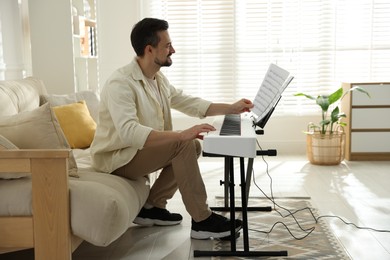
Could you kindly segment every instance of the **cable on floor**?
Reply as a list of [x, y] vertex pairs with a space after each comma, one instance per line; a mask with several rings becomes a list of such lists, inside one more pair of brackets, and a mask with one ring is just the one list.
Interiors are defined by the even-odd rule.
[[[273, 224], [269, 231], [262, 231], [250, 229], [250, 230], [266, 234], [270, 234], [277, 225], [283, 225], [289, 233], [293, 238], [297, 240], [301, 240], [305, 238], [311, 234], [315, 230], [315, 226], [306, 229], [302, 227], [298, 220], [294, 215], [298, 212], [308, 210], [317, 225], [321, 218], [335, 218], [341, 220], [344, 224], [353, 226], [358, 229], [366, 230], [370, 230], [375, 232], [379, 232], [390, 233], [390, 230], [386, 230], [373, 228], [369, 227], [362, 227], [350, 222], [348, 222], [339, 216], [333, 215], [320, 215], [319, 217], [315, 217], [314, 213], [309, 207], [305, 207], [294, 211], [292, 211], [276, 203], [275, 198], [273, 192], [273, 181], [271, 176], [269, 173], [269, 166], [263, 155], [261, 155], [262, 159], [266, 166], [266, 173], [270, 181], [270, 191], [271, 195], [269, 196], [264, 192], [256, 182], [254, 171], [252, 169], [253, 182], [260, 192], [269, 200], [273, 203], [273, 207], [276, 212], [283, 218], [291, 216], [297, 224], [302, 231], [306, 233], [304, 236], [299, 237], [293, 234], [289, 227], [283, 222], [279, 221]], [[280, 208], [288, 213], [287, 215], [283, 215], [277, 208]], [[258, 141], [257, 140], [257, 144], [261, 151], [263, 150]]]

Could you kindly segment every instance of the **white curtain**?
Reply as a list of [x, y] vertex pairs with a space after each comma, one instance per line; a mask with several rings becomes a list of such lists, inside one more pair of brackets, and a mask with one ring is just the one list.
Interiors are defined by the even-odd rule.
[[294, 93], [303, 92], [314, 95], [330, 93], [336, 90], [344, 82], [390, 81], [390, 0], [353, 0], [349, 1], [339, 0], [291, 0], [287, 1], [277, 0], [262, 1], [258, 0], [145, 0], [142, 7], [142, 17], [155, 17], [167, 20], [170, 26], [169, 31], [176, 52], [173, 56], [173, 66], [162, 69], [173, 85], [195, 95], [217, 102], [232, 102], [242, 97], [253, 99], [260, 85], [270, 63], [274, 63], [291, 72], [296, 77], [286, 90], [276, 110], [275, 115], [307, 115], [319, 112], [317, 106], [302, 98], [293, 96]]

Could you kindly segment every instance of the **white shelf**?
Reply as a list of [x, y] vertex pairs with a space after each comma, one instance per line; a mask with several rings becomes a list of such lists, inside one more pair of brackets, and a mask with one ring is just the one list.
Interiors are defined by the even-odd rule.
[[96, 8], [96, 4], [95, 0], [72, 0], [73, 7], [77, 9], [77, 15], [73, 15], [73, 29], [74, 27], [73, 36], [73, 42], [75, 65], [75, 81], [76, 91], [89, 90], [98, 91], [98, 61], [97, 63], [98, 56], [97, 49]]

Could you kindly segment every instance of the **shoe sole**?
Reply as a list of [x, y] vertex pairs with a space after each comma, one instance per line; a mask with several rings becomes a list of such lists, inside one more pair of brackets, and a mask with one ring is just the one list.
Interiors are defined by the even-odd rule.
[[[191, 238], [196, 239], [203, 240], [212, 239], [210, 238], [218, 239], [227, 237], [231, 235], [231, 234], [230, 230], [216, 233], [217, 232], [199, 231], [191, 230]], [[241, 227], [237, 227], [235, 231], [236, 233], [239, 232], [242, 227], [240, 226]]]
[[181, 223], [181, 219], [180, 221], [165, 221], [157, 219], [143, 218], [136, 217], [133, 222], [134, 223], [138, 225], [145, 226], [155, 226], [153, 225], [160, 226], [168, 226], [177, 225]]

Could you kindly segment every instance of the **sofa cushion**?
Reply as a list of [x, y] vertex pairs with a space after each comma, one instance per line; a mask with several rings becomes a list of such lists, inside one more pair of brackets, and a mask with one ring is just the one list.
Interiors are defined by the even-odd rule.
[[[0, 116], [0, 133], [19, 148], [22, 149], [69, 149], [70, 147], [56, 118], [49, 104], [46, 104], [31, 111], [24, 112], [11, 116]], [[69, 175], [72, 176], [77, 177], [77, 164], [71, 152], [71, 156], [69, 159]]]
[[[70, 197], [71, 229], [73, 234], [94, 245], [99, 246], [107, 246], [121, 236], [131, 226], [133, 221], [144, 204], [149, 194], [149, 182], [147, 178], [140, 178], [136, 180], [130, 180], [111, 174], [96, 172], [90, 165], [91, 158], [88, 149], [83, 150], [79, 149], [75, 149], [74, 153], [79, 167], [79, 174], [80, 178], [73, 178], [69, 179]], [[16, 180], [0, 180], [0, 216], [26, 216], [32, 214], [31, 201], [31, 178], [27, 177]]]
[[[97, 246], [106, 246], [117, 239], [120, 236], [131, 226], [133, 221], [145, 203], [149, 195], [150, 185], [148, 178], [140, 178], [136, 180], [131, 180], [110, 174], [97, 172], [91, 166], [91, 162], [90, 149], [75, 149], [74, 153], [79, 169], [80, 179], [75, 179], [70, 181], [71, 207], [71, 216], [72, 230], [75, 235]], [[72, 203], [74, 200], [81, 201], [77, 204]]]
[[96, 124], [91, 116], [84, 100], [79, 102], [60, 106], [52, 107], [55, 113], [60, 125], [71, 148], [86, 148], [90, 146], [93, 140], [96, 128]]
[[[18, 147], [16, 146], [6, 138], [4, 136], [0, 135], [0, 150], [18, 149]], [[0, 172], [0, 179], [16, 179], [28, 176], [31, 173], [14, 173]]]
[[39, 106], [40, 99], [40, 95], [47, 94], [45, 87], [42, 81], [36, 78], [29, 77], [21, 80], [7, 81], [0, 81], [0, 116], [14, 115], [21, 112], [33, 110]]
[[98, 113], [99, 101], [98, 97], [94, 92], [90, 91], [86, 90], [88, 91], [82, 91], [74, 93], [66, 94], [62, 95], [56, 94], [46, 94], [41, 96], [41, 105], [47, 102], [48, 102], [53, 106], [57, 106], [69, 104], [85, 100], [86, 103], [89, 111], [91, 115], [95, 122], [98, 122]]
[[136, 180], [130, 180], [114, 175], [104, 173], [86, 172], [81, 168], [79, 179], [74, 179], [70, 181], [71, 215], [72, 230], [73, 234], [97, 246], [107, 246], [118, 238], [131, 226], [133, 221], [145, 203], [149, 193], [148, 179], [144, 178], [140, 178]]

